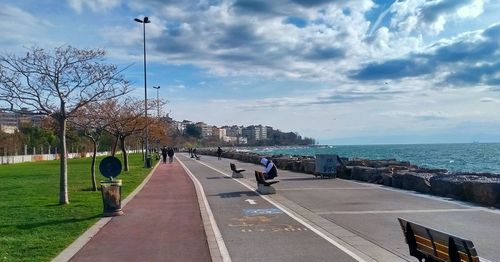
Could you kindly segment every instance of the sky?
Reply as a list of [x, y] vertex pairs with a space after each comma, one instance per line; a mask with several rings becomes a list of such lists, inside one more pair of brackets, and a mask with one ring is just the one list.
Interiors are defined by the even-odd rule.
[[[159, 0], [0, 0], [0, 53], [22, 54], [30, 47], [54, 48], [63, 45], [71, 45], [78, 48], [104, 48], [107, 53], [107, 61], [126, 69], [123, 75], [132, 82], [133, 96], [144, 99], [143, 26], [133, 20], [147, 16], [151, 21], [146, 27], [147, 77], [148, 100], [159, 98], [169, 101], [161, 110], [176, 120], [202, 121], [211, 125], [267, 125], [285, 132], [298, 132], [301, 136], [313, 138], [320, 144], [386, 144], [500, 142], [500, 0], [279, 0], [201, 0], [197, 1]], [[160, 86], [158, 92], [152, 86]]]

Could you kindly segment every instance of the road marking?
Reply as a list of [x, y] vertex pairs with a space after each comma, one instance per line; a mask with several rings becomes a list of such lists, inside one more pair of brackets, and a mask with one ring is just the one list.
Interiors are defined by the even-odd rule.
[[463, 212], [482, 211], [482, 209], [476, 208], [471, 208], [467, 209], [437, 209], [415, 210], [379, 210], [357, 211], [336, 211], [314, 212], [319, 215], [340, 214], [381, 214], [402, 213], [424, 213], [445, 212]]
[[255, 216], [272, 215], [281, 214], [283, 213], [280, 209], [274, 208], [268, 208], [264, 209], [245, 209], [243, 210], [246, 216]]
[[255, 200], [249, 199], [244, 200], [249, 203], [251, 205], [256, 205], [257, 204]]
[[310, 190], [360, 190], [373, 189], [377, 189], [377, 187], [342, 187], [334, 188], [336, 187], [331, 187], [329, 188], [292, 188], [280, 189], [280, 191], [291, 191]]
[[[259, 193], [252, 187], [243, 182], [236, 179], [232, 179], [250, 190], [254, 191], [262, 198], [283, 211], [283, 212], [315, 233], [330, 243], [338, 248], [345, 253], [350, 256], [357, 261], [362, 262], [367, 262], [365, 260], [336, 241], [326, 235], [305, 221], [296, 216], [288, 211], [282, 206], [273, 200], [266, 196]], [[232, 176], [224, 172], [207, 164], [200, 161], [196, 162], [207, 167], [228, 177]]]
[[177, 159], [178, 161], [191, 178], [198, 186], [200, 190], [204, 205], [206, 209], [214, 235], [218, 245], [221, 256], [223, 262], [231, 262], [230, 256], [220, 231], [217, 225], [211, 209], [205, 194], [203, 187], [199, 181], [193, 174], [184, 164], [178, 157]]

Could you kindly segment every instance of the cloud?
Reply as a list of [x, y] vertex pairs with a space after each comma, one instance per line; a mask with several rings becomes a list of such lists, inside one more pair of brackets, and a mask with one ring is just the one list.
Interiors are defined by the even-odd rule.
[[309, 7], [319, 6], [331, 3], [341, 2], [343, 1], [333, 0], [291, 0], [291, 2], [295, 3], [302, 6]]
[[446, 23], [450, 20], [470, 19], [478, 16], [483, 12], [484, 0], [438, 0], [434, 1], [416, 0], [408, 0], [406, 1], [396, 1], [391, 10], [392, 15], [391, 22], [391, 27], [396, 28], [401, 32], [407, 34], [413, 33], [415, 32], [425, 34], [438, 34], [444, 30]]
[[357, 80], [373, 80], [396, 79], [426, 77], [427, 78], [439, 75], [444, 75], [444, 80], [441, 84], [457, 86], [458, 87], [466, 85], [472, 86], [477, 85], [484, 85], [497, 86], [500, 78], [500, 64], [498, 61], [500, 57], [500, 33], [500, 24], [495, 24], [484, 30], [466, 33], [452, 39], [445, 39], [431, 46], [419, 53], [413, 53], [404, 58], [394, 59], [378, 62], [372, 62], [364, 64], [360, 69], [351, 71], [350, 78]]
[[317, 60], [329, 60], [339, 58], [343, 58], [345, 55], [345, 51], [340, 48], [330, 47], [316, 46], [310, 50], [307, 51], [304, 56], [306, 59]]
[[396, 118], [412, 118], [418, 120], [428, 121], [443, 120], [449, 119], [455, 117], [452, 115], [446, 114], [441, 112], [431, 111], [414, 112], [398, 111], [390, 111], [378, 114], [378, 115], [385, 117]]
[[498, 102], [500, 101], [499, 99], [488, 97], [484, 97], [479, 100], [479, 101], [483, 103]]
[[373, 80], [396, 79], [419, 76], [428, 74], [433, 72], [433, 68], [428, 64], [426, 60], [422, 60], [418, 61], [411, 59], [398, 59], [390, 60], [383, 62], [376, 62], [370, 63], [366, 65], [361, 69], [357, 71], [353, 71], [353, 73], [350, 77], [357, 80]]
[[38, 34], [43, 33], [54, 26], [50, 21], [38, 17], [27, 11], [15, 6], [2, 3], [0, 3], [0, 31], [2, 35], [0, 39], [0, 44], [3, 46], [13, 47], [18, 46], [25, 45], [29, 43], [36, 43], [41, 45], [41, 41]]
[[87, 7], [92, 11], [97, 13], [100, 12], [104, 12], [109, 10], [121, 4], [121, 0], [67, 0], [69, 5], [73, 9], [78, 13], [82, 13], [83, 9]]
[[182, 84], [177, 84], [179, 85], [169, 86], [168, 85], [167, 90], [170, 92], [178, 92], [180, 90], [186, 89], [186, 86]]
[[307, 97], [303, 96], [297, 97], [277, 97], [261, 99], [249, 103], [243, 104], [238, 107], [247, 110], [260, 110], [277, 108], [296, 107], [301, 107], [319, 105], [344, 104], [347, 103], [358, 103], [370, 101], [375, 101], [396, 99], [400, 96], [407, 94], [407, 91], [398, 90], [394, 90], [384, 87], [373, 87], [368, 89], [350, 88], [343, 88], [343, 90], [327, 89], [320, 92], [320, 95]]
[[267, 13], [274, 13], [274, 9], [270, 1], [265, 1], [243, 0], [238, 0], [233, 3], [232, 7], [236, 10], [236, 12], [245, 14], [246, 13], [258, 14]]
[[[265, 1], [236, 0], [172, 1], [148, 0], [142, 2], [137, 0], [128, 4], [132, 9], [151, 14], [152, 23], [147, 26], [148, 55], [151, 60], [179, 64], [191, 64], [217, 75], [257, 75], [281, 78], [290, 78], [320, 81], [324, 80], [349, 81], [353, 80], [364, 81], [395, 79], [401, 80], [430, 78], [429, 83], [444, 81], [448, 84], [468, 84], [458, 76], [454, 82], [446, 77], [461, 74], [465, 78], [463, 70], [467, 70], [465, 63], [472, 61], [486, 72], [492, 61], [491, 53], [497, 49], [494, 38], [497, 29], [491, 28], [481, 36], [479, 31], [424, 46], [424, 38], [420, 35], [413, 35], [427, 23], [435, 23], [433, 17], [446, 16], [446, 10], [455, 15], [464, 8], [473, 8], [479, 0], [461, 1], [454, 4], [448, 0], [429, 3], [423, 0], [396, 1], [388, 8], [384, 9], [373, 26], [366, 16], [366, 12], [375, 7], [374, 2], [366, 0], [346, 1], [298, 1], [287, 0]], [[140, 36], [139, 27], [108, 27], [103, 34], [116, 48], [122, 45], [126, 47], [139, 44]], [[497, 79], [491, 76], [474, 80], [491, 85], [495, 84]], [[380, 24], [379, 29], [370, 34]], [[409, 29], [404, 29], [405, 22]]]

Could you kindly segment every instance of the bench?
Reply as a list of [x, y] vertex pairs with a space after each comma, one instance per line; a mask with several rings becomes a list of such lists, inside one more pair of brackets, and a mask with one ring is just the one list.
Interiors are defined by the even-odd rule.
[[479, 262], [485, 260], [480, 260], [472, 241], [455, 236], [400, 218], [398, 219], [405, 237], [406, 242], [409, 247], [410, 255], [416, 257], [421, 261], [425, 259], [426, 262]]
[[272, 185], [277, 183], [280, 181], [267, 181], [264, 179], [264, 175], [263, 173], [259, 171], [255, 171], [255, 176], [257, 183], [257, 191], [261, 194], [274, 194], [277, 192], [276, 191]]
[[232, 178], [243, 178], [243, 176], [242, 172], [246, 170], [242, 169], [237, 169], [234, 163], [230, 163], [230, 167], [232, 171]]

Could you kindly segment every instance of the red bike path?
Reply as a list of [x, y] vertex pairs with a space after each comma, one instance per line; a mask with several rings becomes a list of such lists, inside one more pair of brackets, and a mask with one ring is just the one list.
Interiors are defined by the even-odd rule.
[[155, 169], [149, 180], [139, 192], [123, 209], [124, 215], [113, 218], [107, 223], [75, 254], [71, 257], [70, 261], [193, 261], [211, 261], [209, 249], [198, 202], [196, 191], [192, 181], [176, 159], [172, 164], [159, 164]]

